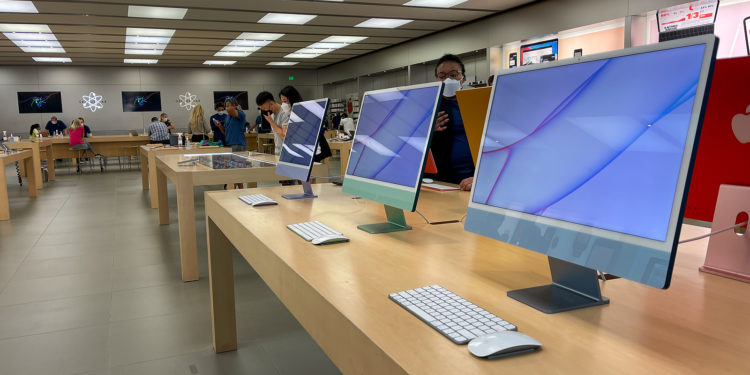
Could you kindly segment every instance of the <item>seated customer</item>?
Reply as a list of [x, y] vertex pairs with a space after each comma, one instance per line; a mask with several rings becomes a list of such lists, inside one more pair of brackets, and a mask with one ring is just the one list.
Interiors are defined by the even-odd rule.
[[32, 124], [30, 128], [30, 135], [29, 139], [32, 140], [34, 140], [40, 133], [40, 124]]
[[151, 122], [149, 126], [149, 134], [151, 143], [157, 143], [168, 144], [170, 143], [168, 130], [166, 124], [159, 121], [157, 117], [152, 117]]
[[450, 183], [459, 184], [461, 190], [470, 190], [473, 183], [474, 165], [455, 93], [461, 88], [461, 84], [465, 81], [464, 72], [464, 65], [458, 56], [447, 54], [438, 60], [435, 70], [436, 81], [443, 81], [445, 85], [443, 96], [435, 126], [431, 148], [439, 173], [432, 178]]
[[90, 129], [85, 123], [84, 118], [80, 117], [78, 119], [80, 120], [81, 124], [84, 128], [84, 138], [88, 138], [92, 136], [91, 130]]
[[67, 127], [64, 123], [55, 116], [52, 116], [50, 120], [46, 123], [45, 129], [49, 136], [54, 136], [58, 131], [60, 134], [64, 134]]
[[84, 150], [84, 157], [90, 152], [96, 156], [102, 156], [99, 154], [95, 154], [93, 148], [90, 143], [83, 141], [84, 128], [80, 120], [81, 119], [76, 118], [73, 122], [70, 128], [69, 134], [70, 136], [69, 143], [72, 149], [77, 150]]
[[344, 132], [346, 135], [350, 135], [350, 131], [354, 131], [355, 127], [353, 119], [349, 118], [347, 114], [345, 113], [340, 117], [342, 117], [340, 122]]

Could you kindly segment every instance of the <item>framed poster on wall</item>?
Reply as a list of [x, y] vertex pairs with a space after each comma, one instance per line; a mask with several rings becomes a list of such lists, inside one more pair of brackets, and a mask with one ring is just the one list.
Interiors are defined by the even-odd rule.
[[51, 92], [17, 92], [19, 113], [62, 113], [61, 91], [53, 91]]
[[553, 39], [535, 43], [522, 45], [520, 51], [520, 65], [523, 66], [532, 64], [536, 64], [548, 61], [553, 61], [557, 60], [558, 52], [558, 39]]

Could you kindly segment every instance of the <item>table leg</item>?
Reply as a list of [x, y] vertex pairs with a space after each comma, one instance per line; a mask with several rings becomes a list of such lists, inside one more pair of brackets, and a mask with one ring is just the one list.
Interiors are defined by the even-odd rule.
[[340, 150], [340, 158], [341, 172], [340, 174], [342, 177], [346, 174], [346, 170], [351, 150], [350, 148], [344, 147]]
[[208, 240], [208, 256], [212, 327], [213, 346], [216, 353], [237, 350], [237, 334], [236, 327], [234, 286], [232, 256], [232, 245], [212, 219], [207, 216], [206, 221]]
[[159, 220], [160, 225], [169, 225], [169, 211], [167, 191], [167, 182], [166, 175], [162, 171], [158, 170], [156, 172], [156, 189], [151, 189], [157, 191], [158, 198]]
[[52, 154], [52, 148], [47, 146], [47, 150], [45, 152], [47, 162], [48, 180], [50, 181], [54, 181], [55, 179], [55, 171], [54, 158]]
[[181, 181], [177, 181], [177, 200], [178, 220], [182, 275], [182, 281], [194, 281], [199, 279], [198, 272], [198, 262], [195, 223], [194, 197], [193, 188], [191, 184]]
[[157, 175], [155, 157], [155, 153], [150, 151], [148, 158], [148, 162], [149, 184], [150, 186], [151, 208], [154, 209], [159, 207], [159, 203], [157, 191], [153, 186], [154, 181], [156, 181]]
[[143, 149], [139, 148], [140, 156], [141, 169], [142, 181], [142, 190], [149, 190], [149, 177], [148, 162], [147, 158]]
[[[29, 197], [37, 197], [37, 173], [27, 173], [27, 185], [29, 193]], [[33, 158], [26, 158], [23, 162], [27, 170], [32, 170], [34, 167], [34, 163]], [[41, 181], [41, 176], [39, 178]]]
[[10, 220], [9, 205], [8, 194], [7, 187], [5, 169], [5, 164], [0, 163], [0, 220]]
[[41, 190], [43, 187], [43, 182], [41, 168], [41, 163], [39, 145], [36, 143], [34, 143], [34, 148], [32, 148], [32, 161], [31, 166], [36, 182], [36, 188]]

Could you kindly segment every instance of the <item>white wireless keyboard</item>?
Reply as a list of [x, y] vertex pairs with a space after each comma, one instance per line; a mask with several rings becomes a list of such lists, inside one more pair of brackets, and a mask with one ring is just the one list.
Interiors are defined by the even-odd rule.
[[249, 205], [254, 206], [270, 205], [274, 205], [278, 204], [276, 201], [262, 194], [254, 194], [252, 195], [248, 195], [237, 197], [241, 200]]
[[287, 225], [287, 228], [291, 230], [295, 233], [303, 238], [308, 241], [325, 236], [334, 235], [343, 235], [341, 232], [337, 231], [330, 227], [318, 221], [313, 221], [309, 222], [305, 222], [296, 224]]
[[457, 344], [466, 344], [474, 338], [486, 334], [507, 330], [518, 331], [516, 326], [449, 291], [438, 285], [423, 287], [390, 294], [389, 298], [408, 311]]

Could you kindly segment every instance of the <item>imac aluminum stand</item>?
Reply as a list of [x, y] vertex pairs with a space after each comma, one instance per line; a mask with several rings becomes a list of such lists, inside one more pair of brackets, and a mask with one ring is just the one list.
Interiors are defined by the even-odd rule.
[[[731, 230], [710, 236], [707, 249], [704, 265], [699, 268], [700, 271], [745, 282], [750, 284], [750, 237], [748, 233], [741, 234]], [[746, 186], [720, 184], [711, 232], [717, 231], [721, 228], [728, 228], [741, 221], [740, 214], [750, 212], [750, 187]]]
[[384, 204], [387, 220], [387, 222], [374, 224], [360, 225], [357, 228], [372, 234], [387, 233], [401, 231], [411, 230], [412, 228], [406, 224], [405, 218], [403, 210], [390, 206]]
[[552, 279], [552, 284], [510, 291], [506, 295], [543, 312], [550, 314], [609, 303], [609, 299], [602, 296], [596, 271], [592, 269], [551, 257], [548, 258]]
[[283, 198], [291, 200], [300, 199], [317, 198], [317, 195], [314, 194], [311, 187], [311, 183], [308, 181], [304, 181], [306, 182], [302, 182], [303, 192], [304, 193], [298, 194], [288, 194], [282, 195]]

